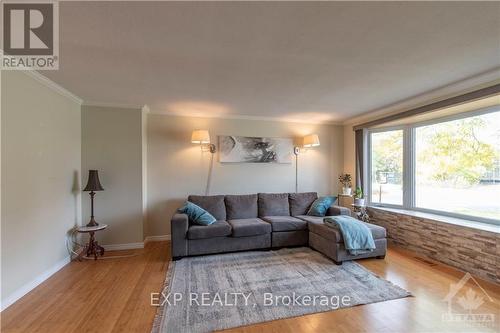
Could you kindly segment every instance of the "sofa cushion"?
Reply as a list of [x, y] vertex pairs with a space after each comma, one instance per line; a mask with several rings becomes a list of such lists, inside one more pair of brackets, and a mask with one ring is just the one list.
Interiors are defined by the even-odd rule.
[[238, 219], [228, 220], [228, 221], [232, 228], [232, 237], [239, 237], [252, 236], [266, 234], [271, 233], [271, 224], [264, 221], [258, 218], [249, 218], [245, 219]]
[[209, 226], [192, 225], [189, 227], [187, 235], [188, 239], [202, 239], [218, 237], [222, 237], [231, 235], [232, 230], [230, 224], [225, 221], [217, 221]]
[[209, 212], [213, 216], [218, 220], [226, 220], [226, 209], [224, 201], [224, 195], [205, 196], [193, 195], [188, 196], [188, 201], [189, 201], [195, 204]]
[[349, 208], [340, 206], [332, 205], [334, 206], [330, 206], [327, 211], [325, 216], [329, 216], [344, 215], [351, 216], [351, 211]]
[[289, 216], [290, 214], [289, 204], [288, 197], [288, 193], [258, 193], [258, 216]]
[[363, 222], [371, 231], [374, 239], [379, 239], [386, 238], [386, 230], [384, 227], [377, 225], [364, 222]]
[[[328, 226], [323, 223], [323, 217], [316, 217], [303, 215], [296, 217], [304, 220], [308, 222], [308, 227], [309, 231], [321, 236], [324, 238], [331, 240], [337, 243], [343, 242], [343, 240], [341, 232], [335, 228]], [[370, 230], [374, 239], [374, 240], [386, 238], [386, 229], [380, 226], [368, 223], [363, 222]]]
[[294, 217], [288, 216], [266, 216], [260, 218], [265, 221], [270, 223], [272, 227], [272, 231], [275, 232], [287, 231], [306, 230], [307, 228], [307, 222], [303, 220]]
[[317, 192], [306, 192], [304, 193], [290, 193], [289, 195], [290, 215], [295, 216], [302, 215], [306, 215], [309, 209], [312, 204], [318, 197]]
[[258, 214], [257, 194], [253, 194], [249, 195], [229, 195], [225, 196], [225, 201], [227, 217], [227, 220], [242, 219], [257, 218]]

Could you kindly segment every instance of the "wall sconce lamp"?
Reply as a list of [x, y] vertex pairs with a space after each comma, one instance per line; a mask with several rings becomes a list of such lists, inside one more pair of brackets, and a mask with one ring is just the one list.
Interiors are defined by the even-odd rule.
[[320, 146], [320, 142], [319, 137], [317, 134], [312, 134], [303, 137], [303, 141], [302, 148], [298, 146], [294, 147], [294, 153], [296, 158], [296, 162], [295, 183], [295, 191], [297, 194], [298, 190], [298, 155], [300, 154], [301, 150], [302, 149], [307, 150], [306, 151], [311, 148]]
[[216, 146], [210, 142], [210, 135], [208, 130], [193, 130], [191, 138], [191, 142], [194, 144], [199, 144], [202, 152], [210, 152], [210, 161], [205, 191], [205, 195], [209, 195], [210, 191], [211, 182], [213, 166], [213, 157], [216, 151]]
[[210, 138], [209, 131], [207, 130], [193, 130], [191, 138], [191, 142], [194, 144], [199, 144], [202, 151], [207, 151], [213, 154], [217, 151], [215, 145], [210, 143]]
[[313, 134], [302, 137], [302, 142], [303, 140], [302, 148], [299, 146], [294, 147], [294, 151], [295, 155], [299, 155], [301, 151], [301, 149], [305, 149], [306, 150], [315, 147], [320, 146], [320, 142], [319, 137], [317, 134]]
[[320, 146], [320, 143], [319, 138], [317, 134], [310, 134], [312, 135], [305, 136], [303, 139], [303, 147], [306, 148], [310, 148]]

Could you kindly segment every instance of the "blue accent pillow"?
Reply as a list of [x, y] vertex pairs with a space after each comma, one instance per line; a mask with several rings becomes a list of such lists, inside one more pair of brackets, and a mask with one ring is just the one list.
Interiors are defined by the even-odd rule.
[[314, 201], [306, 215], [313, 216], [324, 217], [326, 214], [329, 207], [335, 202], [337, 198], [334, 196], [327, 196], [323, 197], [320, 197]]
[[210, 225], [216, 221], [215, 217], [202, 208], [192, 202], [186, 201], [183, 207], [182, 207], [177, 210], [181, 213], [188, 214], [189, 220], [196, 224], [206, 226]]

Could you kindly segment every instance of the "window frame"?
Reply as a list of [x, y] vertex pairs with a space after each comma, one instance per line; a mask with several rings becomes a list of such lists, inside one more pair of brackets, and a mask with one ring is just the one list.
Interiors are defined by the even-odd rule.
[[[367, 172], [367, 182], [366, 186], [368, 195], [368, 204], [372, 206], [384, 207], [393, 208], [404, 208], [405, 198], [405, 158], [405, 130], [407, 126], [401, 125], [397, 126], [392, 126], [370, 129], [368, 129], [367, 136], [367, 161], [368, 165]], [[402, 189], [402, 196], [403, 196], [401, 205], [384, 203], [372, 202], [371, 198], [372, 194], [372, 134], [376, 133], [380, 133], [392, 131], [396, 131], [397, 130], [403, 130], [403, 166]]]
[[[416, 168], [416, 129], [420, 127], [432, 125], [496, 112], [500, 112], [500, 105], [495, 105], [472, 111], [440, 117], [432, 119], [409, 124], [380, 127], [366, 129], [366, 134], [365, 139], [367, 150], [366, 148], [365, 170], [367, 170], [366, 174], [364, 187], [369, 196], [365, 197], [368, 206], [379, 207], [394, 208], [434, 214], [449, 217], [479, 222], [496, 225], [500, 225], [500, 220], [495, 219], [444, 211], [433, 209], [417, 207], [416, 202], [415, 170]], [[402, 190], [403, 199], [401, 205], [372, 202], [372, 134], [391, 131], [395, 130], [403, 130], [403, 167]]]

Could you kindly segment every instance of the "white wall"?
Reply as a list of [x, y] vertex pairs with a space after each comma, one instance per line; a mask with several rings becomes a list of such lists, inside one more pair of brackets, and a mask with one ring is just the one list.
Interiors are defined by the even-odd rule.
[[[191, 144], [190, 137], [193, 129], [209, 129], [212, 141], [216, 142], [218, 135], [262, 136], [300, 138], [307, 134], [316, 133], [320, 136], [321, 146], [299, 155], [299, 191], [316, 191], [322, 194], [337, 194], [337, 178], [343, 167], [343, 130], [342, 126], [326, 125], [317, 125], [268, 121], [182, 117], [153, 114], [148, 114], [148, 139], [148, 185], [148, 235], [161, 235], [170, 233], [170, 218], [175, 211], [190, 194], [204, 194], [210, 158], [210, 153], [202, 153], [199, 146]], [[236, 194], [266, 192], [293, 192], [295, 187], [295, 164], [220, 164], [216, 153], [214, 160], [211, 194]]]
[[[110, 225], [108, 229], [97, 236], [101, 244], [120, 244], [141, 243], [145, 236], [158, 236], [170, 233], [169, 223], [171, 215], [189, 194], [203, 194], [206, 182], [210, 155], [200, 151], [199, 147], [190, 143], [192, 129], [208, 128], [215, 142], [219, 134], [300, 138], [307, 134], [318, 133], [322, 145], [299, 156], [299, 191], [317, 191], [321, 194], [336, 194], [338, 189], [337, 177], [344, 169], [344, 130], [343, 126], [290, 123], [270, 121], [193, 118], [148, 114], [138, 109], [83, 106], [25, 74], [13, 71], [2, 73], [2, 143], [1, 179], [2, 183], [2, 234], [2, 301], [10, 298], [28, 285], [62, 263], [67, 261], [68, 254], [65, 245], [65, 238], [68, 231], [77, 225], [86, 224], [90, 215], [90, 202], [88, 194], [80, 192], [86, 182], [89, 169], [98, 169], [105, 191], [96, 193], [95, 212], [97, 222]], [[211, 194], [273, 192], [293, 192], [295, 183], [295, 164], [278, 165], [270, 164], [220, 164], [215, 155]]]
[[[98, 241], [103, 245], [116, 244], [139, 243], [143, 241], [143, 212], [142, 181], [143, 177], [142, 164], [142, 115], [140, 109], [82, 106], [82, 183], [84, 188], [88, 177], [88, 170], [95, 169], [99, 171], [99, 177], [104, 190], [96, 193], [94, 201], [94, 213], [96, 221], [100, 224], [107, 224], [109, 228], [97, 234]], [[83, 223], [86, 224], [90, 218], [90, 197], [86, 191], [82, 197]]]
[[1, 297], [3, 307], [29, 286], [33, 284], [37, 277], [44, 275], [67, 261], [68, 253], [65, 244], [66, 235], [69, 230], [80, 223], [81, 218], [80, 193], [79, 186], [81, 162], [80, 104], [73, 99], [64, 96], [28, 75], [17, 71], [1, 71], [1, 133], [2, 137], [1, 158], [1, 236], [2, 270]]

